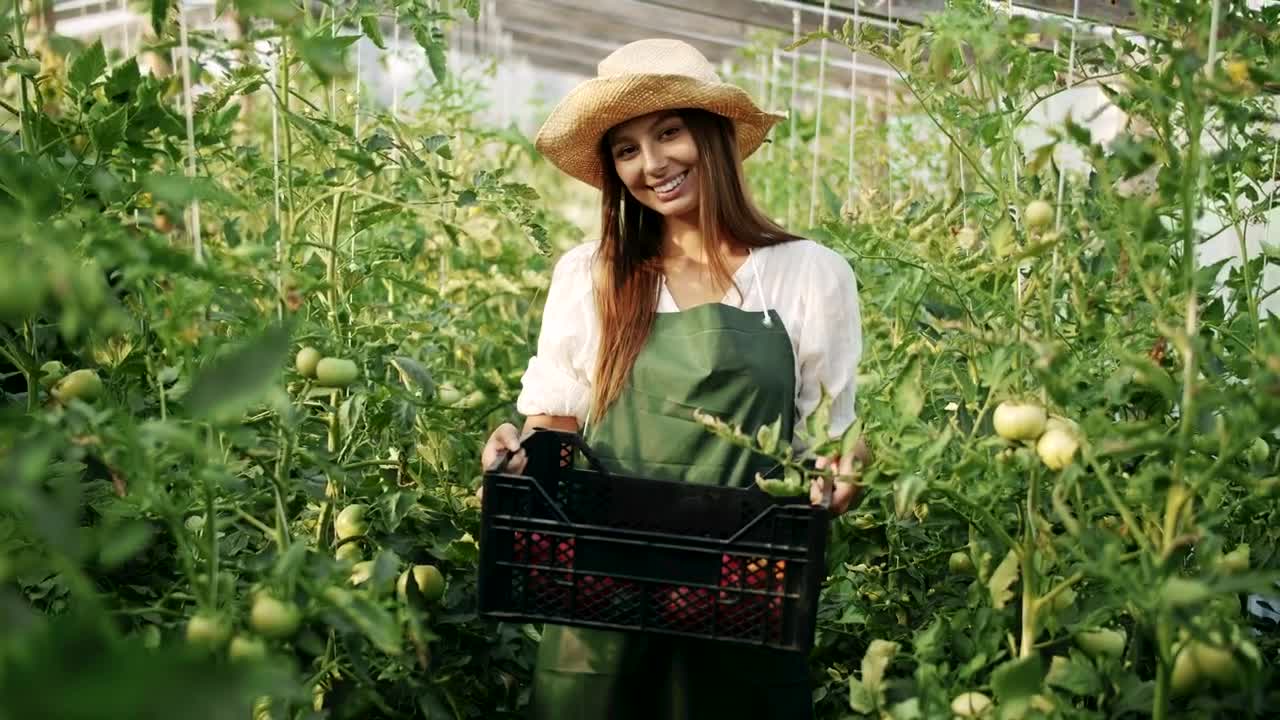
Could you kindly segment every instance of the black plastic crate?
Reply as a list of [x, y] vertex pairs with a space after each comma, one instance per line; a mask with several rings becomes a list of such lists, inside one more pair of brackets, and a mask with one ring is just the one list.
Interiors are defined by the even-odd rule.
[[[688, 484], [605, 473], [577, 434], [540, 429], [524, 441], [528, 462], [523, 476], [492, 470], [485, 475], [480, 545], [479, 604], [481, 616], [511, 622], [537, 622], [715, 640], [806, 652], [812, 647], [818, 598], [824, 575], [829, 511], [806, 501], [776, 499], [753, 487], [748, 489]], [[591, 470], [576, 466], [577, 450], [591, 463]]]

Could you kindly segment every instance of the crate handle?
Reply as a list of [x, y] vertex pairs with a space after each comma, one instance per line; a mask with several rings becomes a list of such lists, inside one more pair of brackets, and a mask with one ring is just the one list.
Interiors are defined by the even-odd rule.
[[580, 433], [563, 431], [539, 427], [534, 429], [534, 433], [548, 433], [559, 437], [567, 442], [584, 456], [592, 470], [604, 478], [611, 478], [611, 474], [608, 472]]

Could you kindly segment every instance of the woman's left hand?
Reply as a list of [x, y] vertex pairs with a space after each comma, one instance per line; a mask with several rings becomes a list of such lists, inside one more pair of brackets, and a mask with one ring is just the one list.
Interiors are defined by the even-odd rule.
[[[857, 478], [861, 476], [861, 472], [870, 462], [870, 451], [864, 439], [860, 437], [853, 453], [844, 457], [837, 455], [817, 458], [816, 469], [820, 471], [832, 466], [836, 467], [836, 476], [830, 508], [832, 515], [837, 516], [858, 505], [863, 497], [865, 487], [857, 482]], [[815, 504], [822, 503], [823, 478], [815, 478], [811, 485], [810, 492], [811, 502]]]

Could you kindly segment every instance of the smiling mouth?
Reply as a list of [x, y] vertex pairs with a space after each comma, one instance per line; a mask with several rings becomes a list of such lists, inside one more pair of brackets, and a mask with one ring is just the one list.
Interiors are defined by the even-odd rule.
[[684, 172], [661, 185], [651, 186], [657, 192], [665, 194], [673, 191], [682, 185], [688, 176], [688, 170]]

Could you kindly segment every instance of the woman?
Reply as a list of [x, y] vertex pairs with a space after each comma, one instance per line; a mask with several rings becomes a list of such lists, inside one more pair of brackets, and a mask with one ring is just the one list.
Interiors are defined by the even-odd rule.
[[[527, 432], [538, 426], [582, 432], [605, 465], [614, 472], [698, 483], [745, 486], [771, 467], [768, 460], [716, 438], [691, 418], [697, 408], [740, 425], [750, 432], [781, 417], [784, 438], [816, 408], [823, 390], [833, 397], [831, 434], [842, 434], [853, 422], [856, 367], [862, 350], [856, 281], [848, 264], [834, 252], [784, 231], [760, 212], [747, 197], [740, 161], [754, 151], [781, 117], [761, 111], [743, 90], [721, 82], [709, 62], [691, 46], [674, 40], [643, 40], [624, 46], [599, 64], [599, 76], [578, 86], [553, 111], [536, 138], [537, 148], [563, 171], [602, 190], [602, 238], [569, 251], [555, 266], [535, 358], [531, 359], [517, 404]], [[539, 648], [531, 710], [536, 719], [697, 718], [807, 718], [813, 709], [803, 655], [548, 625]], [[488, 468], [502, 449], [514, 452], [510, 467], [518, 472], [524, 464], [517, 427], [505, 423], [487, 441], [481, 460]], [[844, 512], [860, 493], [856, 483], [839, 481], [833, 494], [833, 513]], [[861, 457], [819, 458], [819, 468], [835, 464], [840, 476], [850, 476]]]

